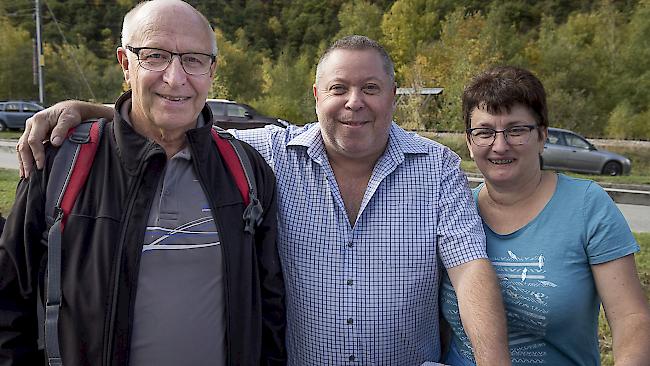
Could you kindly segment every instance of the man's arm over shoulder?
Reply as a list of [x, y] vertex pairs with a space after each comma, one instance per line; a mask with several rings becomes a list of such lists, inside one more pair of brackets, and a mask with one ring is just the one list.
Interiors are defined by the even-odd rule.
[[25, 129], [18, 142], [17, 147], [20, 177], [28, 177], [35, 162], [38, 169], [42, 169], [45, 162], [45, 151], [43, 141], [50, 137], [51, 143], [55, 146], [60, 146], [67, 135], [68, 130], [80, 124], [83, 120], [95, 118], [102, 118], [112, 119], [114, 113], [113, 108], [87, 102], [70, 100], [58, 103], [39, 112], [27, 119]]
[[37, 344], [38, 332], [37, 305], [37, 295], [41, 263], [45, 263], [46, 249], [42, 235], [46, 229], [43, 210], [44, 202], [42, 179], [42, 171], [34, 172], [29, 180], [22, 179], [19, 184], [13, 208], [8, 217], [0, 243], [0, 365], [36, 365], [43, 364], [43, 353], [39, 352]]
[[286, 365], [286, 348], [285, 343], [286, 321], [286, 313], [284, 280], [277, 245], [277, 207], [275, 177], [271, 169], [257, 152], [246, 145], [254, 171], [259, 199], [264, 211], [262, 223], [256, 228], [255, 235], [256, 250], [261, 287], [262, 307], [262, 365]]

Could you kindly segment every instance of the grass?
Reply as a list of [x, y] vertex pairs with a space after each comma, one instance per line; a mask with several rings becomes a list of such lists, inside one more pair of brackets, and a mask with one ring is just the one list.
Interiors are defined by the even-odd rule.
[[0, 169], [0, 212], [3, 216], [7, 216], [13, 204], [15, 197], [15, 192], [18, 181], [19, 181], [18, 170]]
[[0, 139], [14, 139], [16, 140], [21, 136], [22, 132], [22, 131], [13, 130], [11, 131], [6, 131], [0, 132]]
[[[635, 255], [635, 259], [640, 280], [646, 295], [646, 297], [650, 302], [650, 233], [635, 233], [635, 236], [641, 248], [641, 251]], [[611, 332], [607, 322], [603, 311], [601, 310], [599, 321], [599, 338], [601, 357], [602, 366], [613, 366], [614, 362], [612, 350], [612, 343]]]

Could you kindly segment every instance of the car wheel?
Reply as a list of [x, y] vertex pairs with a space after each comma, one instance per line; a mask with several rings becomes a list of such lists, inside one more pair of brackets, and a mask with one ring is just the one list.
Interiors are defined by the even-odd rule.
[[0, 132], [4, 132], [9, 130], [7, 126], [4, 121], [0, 121]]
[[613, 161], [610, 161], [605, 164], [603, 168], [602, 173], [605, 175], [616, 176], [621, 174], [622, 173], [622, 169], [621, 164], [618, 163]]

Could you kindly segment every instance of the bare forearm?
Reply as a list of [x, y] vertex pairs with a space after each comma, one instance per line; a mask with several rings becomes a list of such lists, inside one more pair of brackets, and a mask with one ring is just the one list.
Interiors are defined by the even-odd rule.
[[627, 366], [650, 365], [650, 308], [638, 277], [633, 254], [618, 259], [592, 266], [592, 273], [612, 332], [614, 357], [616, 366]]
[[494, 272], [488, 260], [477, 260], [461, 265], [466, 267], [452, 279], [457, 294], [460, 314], [464, 329], [472, 344], [477, 365], [510, 365], [511, 363], [507, 340], [507, 328], [505, 314], [501, 296], [501, 292]]
[[76, 105], [78, 107], [79, 113], [83, 120], [101, 118], [112, 119], [114, 115], [114, 110], [112, 107], [108, 107], [101, 104], [97, 104], [88, 102], [79, 101]]
[[620, 326], [617, 325], [616, 329], [612, 329], [613, 337], [613, 347], [615, 366], [633, 366], [650, 365], [650, 317], [646, 314], [635, 314], [627, 316]]

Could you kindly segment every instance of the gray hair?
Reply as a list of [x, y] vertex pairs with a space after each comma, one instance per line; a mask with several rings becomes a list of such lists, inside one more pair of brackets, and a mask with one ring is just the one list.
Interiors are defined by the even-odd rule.
[[137, 30], [138, 15], [142, 9], [155, 3], [162, 2], [176, 4], [188, 7], [196, 13], [205, 25], [209, 33], [213, 35], [211, 38], [211, 43], [212, 53], [216, 56], [218, 51], [216, 39], [214, 35], [214, 30], [208, 20], [204, 15], [189, 4], [180, 0], [151, 0], [147, 1], [142, 1], [133, 8], [124, 16], [121, 37], [122, 47], [125, 47], [133, 39], [134, 31]]
[[325, 51], [320, 58], [316, 70], [315, 81], [317, 85], [322, 73], [322, 65], [329, 55], [336, 50], [374, 50], [379, 54], [382, 60], [384, 70], [392, 82], [394, 81], [395, 77], [394, 65], [390, 57], [384, 48], [377, 42], [365, 36], [357, 35], [350, 35], [334, 41]]

